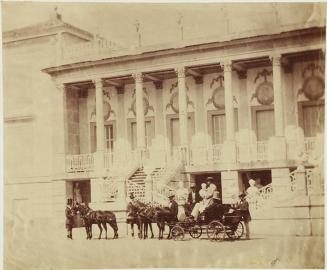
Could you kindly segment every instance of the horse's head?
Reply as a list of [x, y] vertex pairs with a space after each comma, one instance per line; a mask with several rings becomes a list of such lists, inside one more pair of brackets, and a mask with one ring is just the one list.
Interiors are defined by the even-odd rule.
[[85, 217], [90, 210], [90, 208], [86, 205], [82, 203], [78, 203], [76, 207], [78, 212], [80, 213], [81, 217]]

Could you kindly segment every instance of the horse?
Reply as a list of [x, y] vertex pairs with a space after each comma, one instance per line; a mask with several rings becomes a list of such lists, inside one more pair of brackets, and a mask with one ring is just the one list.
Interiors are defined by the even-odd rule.
[[170, 238], [171, 232], [173, 225], [173, 224], [177, 222], [176, 217], [173, 216], [169, 208], [167, 207], [156, 207], [155, 210], [155, 219], [157, 223], [157, 225], [159, 229], [159, 240], [162, 239], [163, 239], [163, 235], [165, 228], [165, 224], [167, 223], [169, 227], [169, 232], [167, 238], [168, 239]]
[[138, 236], [141, 240], [142, 238], [146, 239], [148, 236], [148, 227], [150, 228], [151, 234], [151, 238], [155, 238], [154, 237], [152, 226], [153, 219], [152, 219], [154, 215], [152, 214], [153, 212], [152, 208], [150, 204], [146, 204], [139, 201], [137, 201], [133, 203], [130, 202], [127, 207], [128, 215], [127, 223], [128, 222], [131, 226], [132, 234], [133, 237], [134, 235], [134, 224], [137, 224], [138, 228]]
[[118, 238], [118, 228], [116, 220], [116, 217], [114, 213], [110, 211], [99, 211], [101, 210], [94, 211], [89, 207], [85, 205], [79, 204], [77, 208], [81, 215], [81, 217], [84, 221], [87, 236], [87, 240], [92, 238], [92, 226], [93, 224], [97, 224], [99, 228], [100, 232], [98, 239], [101, 239], [102, 231], [102, 227], [104, 228], [106, 233], [106, 237], [105, 237], [107, 240], [107, 223], [113, 228], [114, 232], [114, 239]]

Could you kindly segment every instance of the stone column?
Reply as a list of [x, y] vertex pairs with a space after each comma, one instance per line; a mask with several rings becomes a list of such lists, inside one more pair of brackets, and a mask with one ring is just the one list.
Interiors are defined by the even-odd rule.
[[275, 130], [275, 134], [277, 137], [284, 136], [284, 119], [283, 98], [282, 90], [281, 73], [281, 57], [282, 56], [278, 55], [272, 57], [273, 75], [274, 100]]
[[268, 161], [278, 161], [286, 159], [286, 143], [284, 135], [284, 120], [283, 97], [282, 91], [281, 70], [281, 57], [282, 56], [279, 55], [271, 57], [273, 68], [273, 78], [274, 100], [274, 104], [275, 136], [270, 138], [268, 144]]
[[205, 130], [205, 123], [207, 120], [205, 116], [204, 115], [205, 111], [203, 99], [203, 78], [202, 76], [200, 77], [194, 77], [195, 82], [196, 86], [196, 104], [195, 123], [195, 127], [196, 133], [203, 133]]
[[134, 73], [133, 76], [135, 80], [136, 98], [136, 114], [137, 134], [137, 148], [142, 151], [145, 147], [145, 118], [144, 113], [143, 86], [143, 77], [142, 73]]
[[176, 70], [178, 78], [178, 95], [179, 115], [180, 135], [180, 145], [185, 147], [188, 143], [188, 125], [187, 104], [187, 97], [185, 75], [185, 67], [177, 67]]
[[116, 87], [117, 93], [118, 110], [117, 121], [117, 139], [125, 139], [126, 137], [126, 130], [125, 111], [124, 92], [124, 86], [120, 86], [122, 87]]
[[236, 152], [235, 135], [235, 131], [234, 108], [233, 103], [232, 80], [232, 64], [230, 60], [222, 63], [224, 70], [224, 84], [225, 104], [225, 108], [226, 130], [226, 140], [224, 143], [223, 154], [224, 152], [224, 161], [227, 163], [234, 163], [236, 160]]
[[64, 84], [56, 83], [55, 81], [55, 87], [57, 88], [53, 92], [53, 126], [52, 124], [53, 130], [53, 151], [54, 149], [53, 158], [53, 172], [55, 180], [61, 175], [65, 173], [65, 161], [66, 151], [68, 147], [67, 133], [67, 118], [66, 95], [66, 89]]
[[96, 146], [96, 167], [99, 172], [103, 170], [104, 168], [104, 123], [103, 102], [103, 87], [101, 79], [95, 79], [93, 82], [95, 86], [96, 102], [96, 137], [97, 141]]

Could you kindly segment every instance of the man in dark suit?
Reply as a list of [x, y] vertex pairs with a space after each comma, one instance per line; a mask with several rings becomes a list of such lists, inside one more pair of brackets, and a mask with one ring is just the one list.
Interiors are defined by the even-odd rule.
[[74, 214], [72, 205], [73, 203], [73, 201], [70, 197], [67, 201], [67, 204], [65, 212], [66, 220], [67, 237], [68, 239], [72, 239], [72, 235], [73, 221]]
[[178, 205], [176, 201], [174, 199], [175, 196], [173, 195], [171, 195], [167, 198], [169, 198], [169, 207], [168, 205], [173, 221], [178, 221], [178, 217], [177, 219], [178, 213]]
[[190, 187], [191, 190], [188, 195], [188, 199], [187, 200], [189, 209], [192, 210], [194, 207], [199, 198], [198, 199], [198, 194], [196, 192], [196, 187], [194, 183], [192, 183]]

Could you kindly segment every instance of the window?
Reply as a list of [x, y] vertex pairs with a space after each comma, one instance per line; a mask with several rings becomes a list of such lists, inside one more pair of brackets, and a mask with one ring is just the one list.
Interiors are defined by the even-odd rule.
[[105, 125], [105, 148], [107, 152], [112, 152], [114, 147], [114, 140], [113, 129], [113, 125], [111, 124], [107, 124], [109, 125]]
[[312, 137], [316, 136], [317, 133], [322, 133], [324, 129], [324, 107], [323, 103], [318, 105], [305, 105], [302, 107], [303, 117], [303, 124], [304, 136], [307, 137]]
[[[114, 150], [115, 132], [115, 124], [113, 123], [105, 123], [104, 130], [104, 147], [106, 152], [111, 152]], [[97, 152], [96, 151], [96, 141], [97, 137], [96, 135], [97, 129], [95, 123], [91, 123], [91, 148], [91, 153]]]
[[219, 115], [213, 115], [212, 118], [212, 136], [213, 144], [222, 144], [224, 141], [226, 137], [226, 122], [224, 113]]
[[[180, 144], [180, 129], [179, 118], [175, 117], [174, 118], [170, 118], [170, 135], [169, 133], [171, 145], [172, 147], [179, 146]], [[188, 127], [187, 125], [188, 131], [188, 142], [191, 143], [191, 139], [195, 132], [195, 126], [194, 117], [189, 116], [188, 119]]]
[[[208, 128], [209, 132], [211, 135], [213, 144], [223, 144], [226, 138], [226, 118], [224, 109], [219, 111], [209, 111], [208, 114]], [[237, 109], [235, 109], [234, 112], [234, 125], [235, 133], [238, 129], [238, 116]]]
[[260, 141], [265, 141], [267, 140], [275, 134], [274, 125], [274, 110], [260, 110], [256, 111], [256, 130], [257, 140]]
[[[146, 148], [150, 147], [151, 145], [152, 139], [154, 138], [155, 134], [154, 125], [154, 121], [152, 120], [146, 120], [145, 123], [145, 144]], [[137, 147], [137, 126], [136, 122], [131, 122], [131, 140], [132, 150], [135, 150]]]

